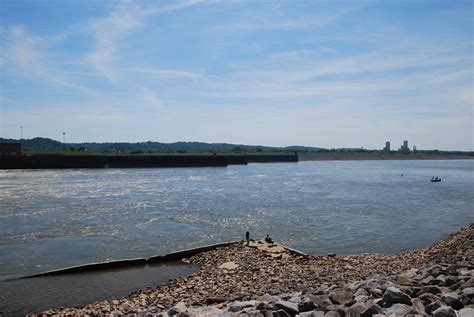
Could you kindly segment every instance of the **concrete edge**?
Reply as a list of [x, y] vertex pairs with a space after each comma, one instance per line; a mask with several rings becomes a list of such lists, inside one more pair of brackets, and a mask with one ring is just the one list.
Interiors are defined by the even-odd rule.
[[58, 275], [83, 272], [115, 268], [123, 267], [146, 266], [147, 264], [160, 263], [178, 260], [221, 247], [227, 246], [241, 242], [239, 241], [234, 241], [230, 242], [216, 244], [169, 253], [162, 255], [153, 256], [149, 258], [145, 258], [125, 259], [102, 262], [91, 263], [53, 270], [30, 275], [21, 277], [18, 279], [22, 279]]
[[180, 260], [187, 257], [190, 257], [197, 254], [215, 249], [232, 245], [233, 244], [239, 243], [242, 241], [233, 241], [231, 242], [221, 243], [194, 248], [183, 250], [162, 255], [152, 256], [146, 260], [147, 264], [158, 263], [162, 262]]
[[291, 253], [295, 255], [307, 257], [308, 256], [310, 256], [310, 254], [305, 253], [295, 249], [289, 247], [285, 245], [279, 244], [277, 242], [277, 244], [286, 249]]
[[125, 259], [103, 262], [90, 263], [81, 265], [75, 266], [54, 270], [44, 272], [28, 276], [20, 277], [20, 279], [47, 276], [66, 274], [98, 270], [103, 269], [122, 267], [142, 266], [146, 266], [146, 259], [142, 258], [138, 258], [134, 259]]
[[[50, 276], [84, 272], [100, 270], [113, 268], [145, 266], [149, 264], [161, 263], [180, 260], [197, 254], [243, 242], [242, 240], [228, 242], [215, 244], [168, 253], [162, 255], [158, 255], [147, 258], [124, 259], [102, 262], [92, 263], [75, 266], [59, 269], [43, 272], [36, 274], [20, 277], [18, 278], [21, 279]], [[300, 256], [308, 256], [310, 255], [281, 244], [276, 244], [286, 249], [292, 254]]]

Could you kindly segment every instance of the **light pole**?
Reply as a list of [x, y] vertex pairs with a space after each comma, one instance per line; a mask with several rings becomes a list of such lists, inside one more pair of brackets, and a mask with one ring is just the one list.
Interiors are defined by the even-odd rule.
[[20, 126], [21, 137], [20, 140], [24, 139], [23, 138], [23, 128], [24, 127]]
[[63, 151], [65, 152], [66, 147], [65, 146], [65, 137], [66, 133], [64, 132], [62, 133], [63, 137]]

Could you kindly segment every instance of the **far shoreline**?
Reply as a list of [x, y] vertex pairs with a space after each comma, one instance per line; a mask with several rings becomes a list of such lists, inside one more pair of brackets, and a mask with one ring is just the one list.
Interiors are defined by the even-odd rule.
[[409, 153], [411, 154], [393, 153], [319, 153], [303, 154], [299, 153], [298, 155], [299, 161], [331, 161], [354, 160], [470, 160], [474, 159], [474, 156], [467, 155], [463, 154], [417, 154]]

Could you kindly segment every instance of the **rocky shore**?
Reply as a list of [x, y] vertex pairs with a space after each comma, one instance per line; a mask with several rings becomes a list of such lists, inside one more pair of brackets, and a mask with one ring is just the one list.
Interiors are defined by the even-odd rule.
[[260, 316], [316, 316], [320, 317], [385, 316], [474, 316], [474, 223], [427, 248], [412, 252], [393, 254], [364, 254], [349, 256], [316, 256], [299, 254], [278, 245], [271, 245], [259, 240], [248, 244], [243, 242], [202, 253], [185, 260], [200, 267], [199, 271], [189, 276], [172, 280], [156, 288], [132, 293], [127, 297], [98, 302], [83, 307], [51, 309], [42, 313], [50, 315], [94, 315], [117, 314], [200, 316], [235, 316], [239, 315]]

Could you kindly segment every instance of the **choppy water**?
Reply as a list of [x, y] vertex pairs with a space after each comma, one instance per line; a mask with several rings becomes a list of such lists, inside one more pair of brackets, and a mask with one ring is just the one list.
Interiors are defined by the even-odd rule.
[[155, 287], [171, 279], [190, 274], [196, 271], [197, 267], [177, 262], [169, 262], [162, 264], [156, 264], [144, 266], [135, 266], [124, 268], [119, 268], [62, 275], [0, 281], [0, 316], [24, 316], [28, 314], [39, 313], [50, 308], [83, 306], [101, 300], [124, 297], [132, 292], [149, 287]]
[[[26, 170], [0, 171], [0, 280], [68, 266], [111, 259], [144, 257], [180, 249], [243, 238], [245, 231], [249, 230], [252, 236], [262, 237], [268, 233], [277, 241], [303, 251], [319, 254], [331, 253], [350, 254], [365, 252], [393, 252], [411, 250], [428, 245], [438, 239], [474, 221], [474, 160], [466, 161], [334, 161], [240, 165], [222, 168], [126, 169]], [[444, 179], [439, 184], [428, 181], [433, 175]]]

